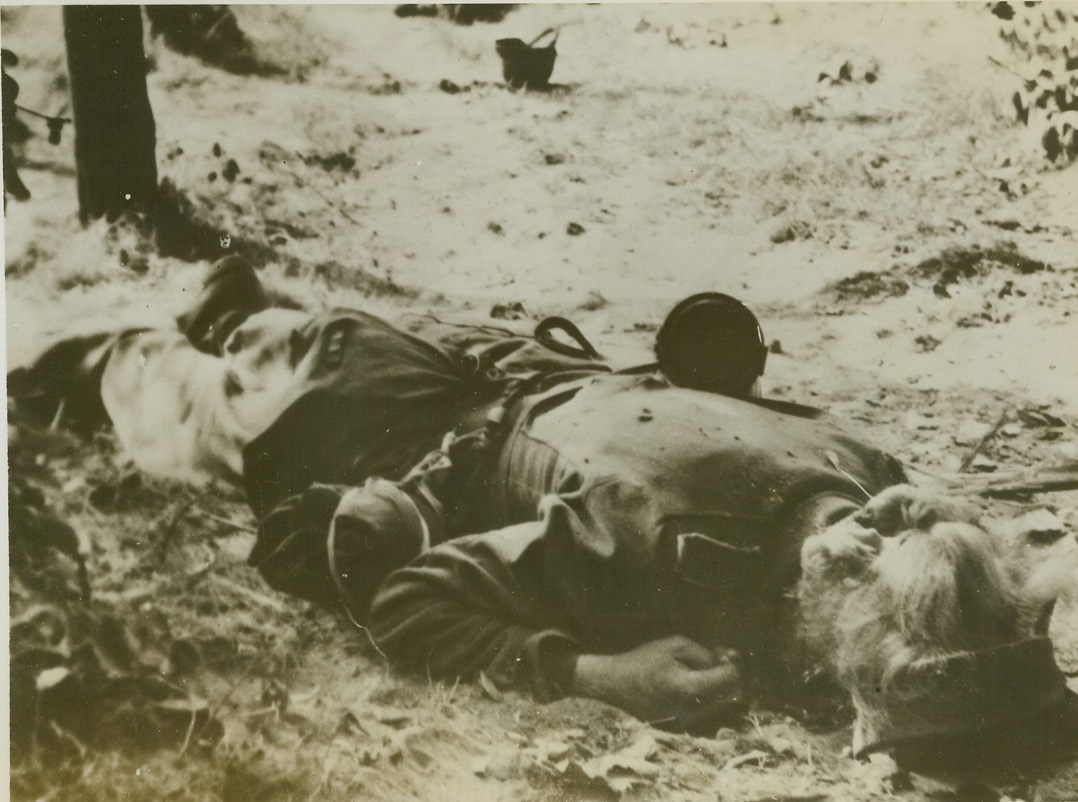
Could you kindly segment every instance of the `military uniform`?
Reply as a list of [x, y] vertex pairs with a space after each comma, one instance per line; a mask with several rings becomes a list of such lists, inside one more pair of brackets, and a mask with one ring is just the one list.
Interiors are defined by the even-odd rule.
[[745, 401], [673, 387], [658, 375], [593, 377], [522, 401], [476, 500], [502, 530], [453, 539], [428, 551], [381, 583], [368, 620], [376, 641], [394, 662], [438, 676], [473, 675], [482, 670], [501, 684], [528, 686], [542, 699], [563, 693], [565, 658], [580, 650], [613, 654], [676, 633], [706, 645], [739, 649], [749, 660], [785, 659], [774, 651], [798, 574], [801, 542], [812, 531], [788, 524], [795, 510], [810, 499], [832, 498], [831, 515], [857, 510], [869, 495], [905, 480], [897, 461], [851, 436], [831, 417], [806, 407], [765, 401]]
[[[835, 420], [816, 410], [780, 402], [741, 400], [672, 386], [661, 374], [618, 375], [597, 359], [499, 329], [446, 325], [429, 318], [414, 318], [406, 331], [360, 311], [338, 310], [317, 316], [269, 309], [249, 268], [226, 261], [213, 274], [223, 280], [176, 330], [129, 330], [95, 347], [82, 366], [100, 379], [100, 397], [121, 441], [141, 466], [182, 475], [208, 471], [241, 483], [260, 526], [250, 561], [274, 587], [326, 605], [344, 604], [357, 621], [367, 619], [381, 647], [397, 661], [441, 676], [486, 671], [503, 683], [528, 683], [541, 696], [557, 695], [559, 667], [576, 648], [613, 652], [673, 633], [763, 656], [796, 575], [803, 528], [784, 523], [802, 501], [827, 494], [845, 511], [904, 477], [897, 462], [845, 432]], [[374, 476], [397, 482], [409, 501], [397, 505], [389, 485], [356, 490]]]

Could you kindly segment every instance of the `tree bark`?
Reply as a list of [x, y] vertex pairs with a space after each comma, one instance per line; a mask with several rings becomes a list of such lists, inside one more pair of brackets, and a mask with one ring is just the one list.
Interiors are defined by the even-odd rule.
[[75, 150], [80, 216], [84, 223], [104, 216], [111, 221], [126, 211], [145, 211], [152, 205], [157, 191], [156, 144], [155, 126], [146, 86], [147, 67], [143, 45], [140, 6], [64, 6], [63, 14], [74, 122]]

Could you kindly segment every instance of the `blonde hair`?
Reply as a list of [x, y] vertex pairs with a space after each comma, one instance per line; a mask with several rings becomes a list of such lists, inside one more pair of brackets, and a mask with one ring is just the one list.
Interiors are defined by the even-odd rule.
[[[993, 535], [977, 524], [971, 507], [940, 500], [916, 488], [898, 487], [882, 493], [859, 512], [806, 539], [802, 554], [802, 578], [798, 592], [801, 614], [801, 636], [850, 694], [858, 713], [854, 749], [876, 748], [890, 740], [971, 729], [991, 717], [1018, 716], [1058, 700], [1066, 684], [1053, 659], [1051, 643], [1045, 638], [1052, 602], [1073, 580], [1078, 547], [1058, 556], [1071, 569], [1019, 567], [1017, 544]], [[1019, 674], [1024, 678], [1017, 688], [1012, 679]]]
[[862, 686], [882, 689], [899, 672], [919, 661], [995, 646], [1022, 638], [1019, 626], [1022, 596], [1005, 569], [1000, 554], [990, 536], [981, 529], [965, 523], [938, 523], [927, 530], [909, 530], [887, 541], [871, 568], [871, 577], [847, 595], [836, 620], [837, 649], [834, 660], [837, 677], [853, 691]]

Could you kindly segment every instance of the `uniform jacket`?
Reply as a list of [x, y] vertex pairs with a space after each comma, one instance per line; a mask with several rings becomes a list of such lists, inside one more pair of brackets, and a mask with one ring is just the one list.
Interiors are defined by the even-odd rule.
[[370, 626], [382, 649], [397, 662], [437, 676], [486, 674], [506, 684], [528, 684], [541, 698], [556, 695], [561, 660], [548, 657], [578, 650], [614, 653], [660, 637], [681, 633], [707, 645], [733, 647], [763, 659], [798, 573], [801, 541], [808, 533], [784, 525], [797, 503], [822, 493], [844, 496], [852, 509], [884, 487], [904, 480], [899, 463], [847, 432], [836, 420], [816, 410], [773, 402], [749, 402], [670, 386], [659, 376], [604, 376], [529, 399], [519, 412], [486, 487], [486, 503], [504, 529], [452, 540], [425, 554], [384, 581], [371, 609]]

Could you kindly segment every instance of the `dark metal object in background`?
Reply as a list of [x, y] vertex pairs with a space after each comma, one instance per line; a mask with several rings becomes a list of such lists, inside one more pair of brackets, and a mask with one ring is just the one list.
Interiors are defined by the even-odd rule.
[[[513, 88], [541, 89], [549, 86], [549, 80], [553, 70], [556, 57], [557, 30], [549, 27], [528, 44], [517, 38], [498, 39], [496, 43], [496, 50], [502, 61], [504, 80]], [[553, 33], [554, 37], [548, 46], [541, 47], [535, 46], [540, 40]]]
[[743, 304], [730, 296], [713, 291], [694, 295], [682, 301], [670, 312], [657, 335], [656, 352], [661, 369], [675, 385], [737, 397], [748, 397], [757, 379], [763, 374], [767, 353], [761, 328], [754, 314]]
[[157, 172], [155, 158], [155, 126], [146, 87], [147, 66], [143, 46], [141, 9], [137, 6], [64, 6], [63, 13], [75, 131], [75, 148], [80, 216], [84, 222], [105, 216], [111, 221], [124, 212], [144, 210], [152, 205], [157, 193]]

